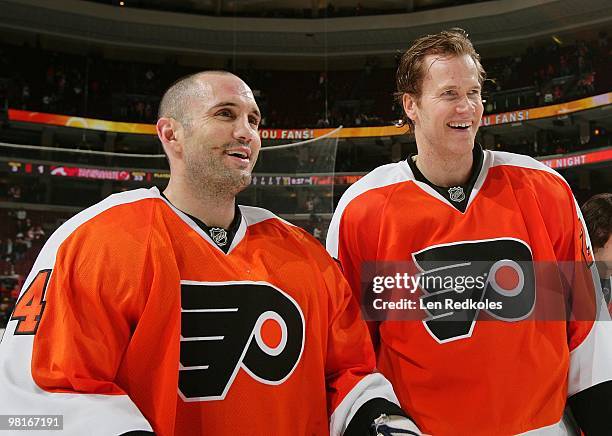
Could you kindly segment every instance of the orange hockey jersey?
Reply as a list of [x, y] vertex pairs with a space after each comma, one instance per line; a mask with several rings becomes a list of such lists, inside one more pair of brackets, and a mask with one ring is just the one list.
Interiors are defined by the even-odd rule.
[[242, 220], [226, 255], [193, 220], [162, 198], [156, 188], [117, 193], [71, 218], [54, 233], [43, 248], [25, 284], [0, 346], [0, 415], [62, 415], [64, 434], [78, 435], [115, 435], [138, 430], [153, 431], [158, 435], [341, 435], [361, 405], [374, 398], [397, 402], [389, 383], [379, 374], [372, 374], [375, 360], [369, 336], [341, 272], [319, 243], [306, 233], [260, 208], [241, 207]]
[[[524, 282], [514, 290], [532, 301], [523, 307], [510, 305], [505, 313], [490, 308], [487, 321], [479, 320], [480, 309], [431, 312], [426, 319], [381, 320], [371, 326], [378, 345], [377, 358], [379, 370], [391, 381], [403, 407], [423, 432], [438, 435], [513, 435], [536, 430], [538, 435], [572, 434], [562, 419], [567, 397], [612, 379], [612, 323], [595, 320], [606, 318], [607, 312], [573, 322], [562, 319], [539, 319], [532, 309], [541, 294], [534, 291], [543, 283], [531, 280], [534, 292], [526, 291], [529, 278], [523, 274]], [[410, 263], [425, 271], [429, 261], [453, 262], [462, 267], [473, 261], [518, 265], [519, 260], [534, 265], [540, 262], [567, 262], [577, 265], [578, 271], [569, 282], [584, 280], [590, 290], [594, 309], [600, 310], [596, 271], [590, 259], [590, 244], [569, 186], [557, 173], [531, 158], [508, 153], [485, 151], [482, 164], [463, 214], [429, 184], [417, 180], [407, 161], [379, 167], [350, 187], [343, 196], [334, 214], [328, 234], [327, 247], [331, 255], [339, 260], [355, 295], [361, 297], [362, 282], [361, 271], [368, 262], [392, 261]], [[505, 301], [513, 302], [510, 294]]]

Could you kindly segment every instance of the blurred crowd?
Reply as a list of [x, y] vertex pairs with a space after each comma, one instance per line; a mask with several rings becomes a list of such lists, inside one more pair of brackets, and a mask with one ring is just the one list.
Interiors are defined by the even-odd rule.
[[0, 278], [0, 329], [3, 329], [7, 324], [15, 303], [19, 294], [19, 281], [17, 277], [12, 277], [1, 275]]
[[[0, 49], [0, 99], [13, 108], [123, 121], [151, 123], [155, 121], [159, 98], [165, 88], [177, 78], [197, 70], [179, 65], [173, 57], [160, 64], [149, 64], [106, 59], [103, 55], [93, 53], [86, 56], [53, 52], [38, 47], [2, 45]], [[264, 114], [261, 127], [278, 128], [326, 127], [331, 126], [373, 126], [387, 124], [398, 118], [401, 110], [392, 100], [395, 69], [382, 66], [380, 57], [370, 56], [364, 62], [363, 68], [353, 71], [281, 71], [256, 69], [249, 64], [235, 68], [230, 61], [226, 69], [236, 71], [256, 90]], [[562, 102], [612, 89], [612, 60], [608, 34], [602, 31], [596, 39], [564, 43], [557, 38], [548, 45], [530, 47], [522, 55], [482, 60], [489, 77], [484, 89], [485, 113], [495, 113]]]
[[18, 202], [39, 203], [43, 201], [45, 188], [42, 184], [37, 181], [32, 181], [27, 184], [22, 184], [11, 182], [10, 180], [2, 178], [0, 181], [0, 201], [2, 200], [12, 202]]
[[603, 128], [594, 128], [588, 137], [581, 137], [577, 134], [571, 134], [563, 133], [553, 130], [541, 130], [538, 142], [524, 136], [520, 136], [511, 142], [507, 141], [497, 141], [488, 148], [499, 151], [506, 151], [528, 155], [534, 157], [566, 154], [600, 147], [607, 146], [611, 143], [612, 135]]
[[488, 99], [485, 105], [485, 113], [502, 112], [527, 107], [541, 106], [558, 103], [601, 92], [609, 91], [612, 87], [612, 80], [608, 77], [612, 67], [610, 60], [611, 48], [607, 32], [601, 31], [596, 39], [586, 41], [581, 39], [568, 46], [555, 36], [548, 45], [528, 48], [523, 55], [493, 60], [489, 62], [485, 61], [485, 67], [490, 78], [485, 89]]
[[47, 233], [43, 228], [43, 224], [39, 221], [33, 221], [25, 209], [9, 209], [0, 211], [0, 220], [3, 224], [0, 233], [0, 328], [4, 327], [17, 299], [22, 281], [31, 268], [35, 258], [38, 254], [47, 237]]

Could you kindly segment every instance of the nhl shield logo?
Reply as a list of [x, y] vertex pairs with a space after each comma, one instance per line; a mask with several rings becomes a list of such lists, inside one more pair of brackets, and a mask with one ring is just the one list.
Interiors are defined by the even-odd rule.
[[455, 187], [449, 188], [448, 192], [451, 200], [455, 202], [460, 202], [464, 200], [465, 199], [465, 195], [462, 186], [457, 186], [459, 187]]
[[226, 245], [227, 243], [227, 233], [225, 229], [221, 228], [210, 228], [209, 233], [211, 238], [218, 246], [222, 247]]

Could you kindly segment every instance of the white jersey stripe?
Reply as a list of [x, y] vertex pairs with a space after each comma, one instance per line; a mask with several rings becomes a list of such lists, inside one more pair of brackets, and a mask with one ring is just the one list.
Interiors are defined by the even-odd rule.
[[339, 436], [343, 434], [353, 417], [360, 407], [370, 400], [377, 398], [383, 398], [395, 404], [400, 404], [389, 381], [379, 373], [374, 373], [367, 376], [360, 380], [345, 397], [335, 410], [330, 419], [330, 436]]
[[326, 244], [326, 248], [333, 258], [338, 258], [338, 243], [340, 222], [345, 209], [349, 203], [362, 194], [370, 190], [415, 179], [406, 161], [402, 162], [384, 165], [377, 168], [349, 187], [342, 197], [331, 220], [327, 235]]

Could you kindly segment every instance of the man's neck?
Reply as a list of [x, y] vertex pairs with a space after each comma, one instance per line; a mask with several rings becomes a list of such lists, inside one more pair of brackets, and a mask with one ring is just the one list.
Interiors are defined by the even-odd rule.
[[235, 196], [223, 196], [208, 192], [199, 192], [196, 194], [177, 183], [172, 184], [172, 179], [168, 186], [164, 191], [164, 194], [175, 207], [184, 212], [197, 218], [210, 227], [220, 227], [226, 229], [230, 227], [235, 215]]
[[435, 152], [434, 147], [427, 147], [421, 148], [417, 147], [419, 152], [416, 158], [416, 165], [426, 179], [435, 185], [442, 187], [450, 187], [463, 185], [468, 182], [472, 173], [473, 159], [473, 152], [460, 155], [441, 155]]

